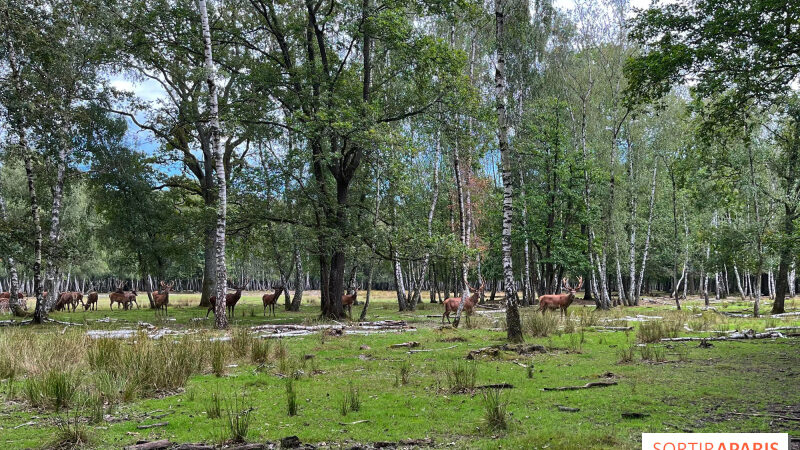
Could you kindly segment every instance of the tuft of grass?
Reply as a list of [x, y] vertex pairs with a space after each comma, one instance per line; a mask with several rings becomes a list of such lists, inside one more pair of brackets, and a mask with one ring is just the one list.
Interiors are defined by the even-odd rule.
[[398, 372], [396, 376], [396, 380], [400, 385], [404, 385], [408, 384], [411, 368], [411, 366], [408, 360], [403, 360], [398, 367]]
[[76, 396], [77, 391], [79, 384], [79, 379], [70, 372], [66, 371], [51, 370], [45, 374], [40, 376], [31, 377], [25, 380], [24, 387], [24, 392], [27, 399], [30, 404], [35, 407], [46, 407], [58, 411], [69, 406]]
[[89, 423], [94, 424], [102, 422], [104, 418], [105, 408], [103, 397], [95, 393], [88, 393], [84, 403], [84, 408], [87, 414]]
[[543, 314], [533, 311], [525, 315], [523, 319], [523, 328], [526, 333], [533, 337], [546, 337], [554, 333], [557, 329], [559, 318], [556, 314], [548, 313]]
[[296, 392], [294, 388], [294, 382], [290, 377], [286, 382], [287, 404], [287, 414], [290, 416], [297, 416], [297, 407]]
[[662, 320], [657, 320], [641, 322], [637, 331], [637, 337], [641, 343], [654, 343], [658, 342], [663, 338], [669, 338], [676, 337], [682, 328], [683, 326], [683, 322], [675, 319], [664, 319]]
[[244, 327], [236, 327], [233, 331], [231, 341], [231, 346], [233, 351], [233, 355], [237, 358], [246, 358], [250, 352], [255, 339], [250, 332], [248, 328]]
[[632, 343], [628, 343], [628, 344], [620, 347], [617, 351], [618, 363], [628, 363], [633, 362], [636, 348], [636, 345]]
[[497, 431], [507, 429], [507, 410], [506, 412], [507, 401], [503, 398], [501, 389], [487, 389], [482, 392], [481, 401], [484, 411], [484, 418], [489, 429]]
[[527, 373], [527, 378], [532, 379], [534, 375], [534, 365], [532, 361], [531, 363], [527, 365], [526, 369]]
[[215, 419], [221, 417], [222, 413], [222, 397], [218, 388], [214, 393], [213, 391], [210, 398], [205, 404], [205, 408], [207, 417], [211, 419]]
[[65, 418], [57, 420], [57, 429], [51, 442], [46, 448], [63, 449], [71, 449], [84, 447], [91, 444], [91, 436], [87, 427], [82, 422], [77, 412], [72, 416], [67, 415]]
[[457, 360], [446, 368], [446, 373], [449, 387], [452, 392], [461, 392], [470, 391], [475, 388], [477, 373], [477, 366], [475, 363], [467, 361]]
[[224, 342], [219, 341], [215, 341], [212, 345], [211, 360], [212, 367], [212, 371], [217, 377], [221, 377], [225, 375], [226, 355], [226, 350]]
[[659, 345], [644, 345], [646, 346], [639, 347], [642, 360], [652, 361], [657, 362], [662, 362], [666, 360], [666, 351], [664, 347]]
[[360, 411], [361, 407], [361, 402], [360, 393], [357, 387], [352, 384], [352, 382], [348, 382], [348, 388], [344, 392], [339, 405], [339, 411], [342, 416], [346, 416], [349, 411]]
[[234, 395], [227, 405], [225, 410], [226, 414], [226, 418], [225, 423], [228, 434], [228, 439], [232, 442], [246, 442], [251, 424], [251, 413], [253, 408], [246, 405], [246, 397], [243, 391], [241, 397]]
[[255, 364], [259, 365], [263, 365], [269, 362], [270, 358], [271, 344], [269, 340], [265, 339], [254, 339], [251, 345], [251, 361]]

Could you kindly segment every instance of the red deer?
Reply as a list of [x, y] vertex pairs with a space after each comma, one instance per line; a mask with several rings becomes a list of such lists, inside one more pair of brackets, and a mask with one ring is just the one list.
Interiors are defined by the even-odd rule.
[[[465, 299], [463, 310], [466, 311], [467, 315], [471, 315], [474, 308], [478, 301], [480, 294], [484, 289], [485, 283], [482, 283], [480, 287], [476, 289], [469, 286], [468, 287], [472, 295]], [[451, 298], [447, 298], [444, 302], [445, 310], [441, 320], [443, 324], [446, 317], [449, 324], [450, 322], [450, 314], [457, 311], [462, 298], [460, 297], [453, 297]]]
[[160, 285], [162, 289], [153, 294], [153, 299], [156, 311], [157, 310], [163, 309], [165, 314], [169, 313], [168, 312], [169, 294], [174, 284], [174, 283], [168, 284], [162, 281]]
[[266, 311], [269, 306], [272, 315], [275, 316], [275, 306], [280, 296], [284, 291], [285, 287], [281, 286], [275, 288], [275, 291], [271, 294], [264, 294], [262, 297], [262, 301], [264, 308], [264, 316], [266, 316]]
[[581, 289], [583, 282], [583, 277], [578, 277], [578, 285], [574, 288], [570, 288], [567, 277], [563, 279], [563, 287], [569, 292], [566, 294], [559, 294], [541, 295], [539, 298], [539, 310], [544, 314], [546, 310], [551, 309], [551, 310], [560, 309], [561, 314], [562, 316], [566, 315], [567, 309], [575, 299], [575, 295], [577, 290]]
[[353, 294], [342, 294], [342, 304], [344, 309], [345, 307], [348, 311], [348, 315], [352, 320], [352, 306], [355, 302], [357, 298], [357, 289], [355, 289]]
[[[226, 294], [226, 309], [228, 313], [228, 316], [232, 318], [234, 314], [234, 310], [237, 303], [240, 300], [242, 292], [244, 288], [242, 287], [233, 287], [237, 291], [234, 293], [230, 293]], [[206, 317], [208, 317], [209, 313], [215, 310], [215, 306], [217, 297], [213, 296], [209, 299], [210, 305]], [[248, 283], [245, 283], [245, 287], [246, 287]]]
[[[3, 299], [10, 299], [10, 292], [7, 291], [5, 292], [0, 293], [0, 300]], [[26, 297], [24, 295], [22, 292], [18, 292], [17, 295], [18, 299], [22, 299]]]
[[87, 294], [86, 302], [84, 305], [85, 311], [92, 309], [93, 310], [97, 310], [98, 292], [94, 291]]
[[59, 311], [65, 309], [71, 312], [75, 311], [79, 302], [83, 303], [82, 302], [82, 294], [79, 292], [64, 292], [59, 295], [56, 305], [55, 304], [54, 310]]

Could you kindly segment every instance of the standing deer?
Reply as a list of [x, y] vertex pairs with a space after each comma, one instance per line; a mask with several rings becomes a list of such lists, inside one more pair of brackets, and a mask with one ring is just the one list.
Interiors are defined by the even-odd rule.
[[563, 286], [569, 293], [563, 294], [557, 294], [541, 295], [539, 298], [539, 310], [544, 314], [546, 310], [551, 309], [551, 310], [560, 309], [561, 315], [565, 317], [567, 309], [575, 299], [575, 295], [577, 290], [581, 289], [583, 282], [583, 277], [578, 277], [578, 285], [574, 288], [570, 287], [567, 277], [562, 280]]
[[[11, 294], [9, 294], [11, 293], [7, 291], [5, 292], [0, 293], [0, 299], [10, 299]], [[18, 299], [22, 299], [25, 298], [24, 294], [25, 293], [19, 292], [17, 294]]]
[[275, 291], [271, 294], [264, 294], [262, 297], [262, 301], [264, 309], [264, 316], [266, 316], [266, 311], [269, 306], [272, 315], [275, 316], [275, 306], [280, 296], [284, 291], [285, 288], [283, 286], [275, 287]]
[[[468, 316], [472, 314], [473, 309], [478, 302], [480, 294], [484, 290], [485, 284], [482, 282], [481, 286], [477, 289], [467, 286], [472, 295], [471, 295], [465, 299], [463, 309], [467, 314]], [[450, 312], [456, 312], [461, 301], [462, 297], [454, 297], [448, 298], [444, 301], [445, 310], [441, 320], [443, 325], [446, 317], [449, 324], [450, 322]]]
[[355, 302], [357, 298], [357, 294], [358, 292], [356, 287], [353, 294], [342, 294], [342, 302], [343, 308], [346, 308], [348, 312], [348, 316], [352, 319], [352, 306]]
[[168, 284], [161, 280], [160, 285], [162, 289], [153, 294], [153, 299], [156, 311], [157, 310], [163, 309], [166, 316], [168, 312], [169, 294], [175, 282]]
[[[232, 318], [234, 314], [234, 310], [237, 303], [240, 299], [244, 287], [233, 287], [237, 291], [234, 293], [230, 293], [226, 294], [226, 309], [228, 312], [228, 316]], [[210, 305], [206, 317], [214, 310], [215, 310], [215, 306], [217, 297], [213, 296], [209, 299]], [[244, 284], [245, 288], [249, 282]]]
[[92, 309], [93, 310], [97, 310], [98, 293], [95, 291], [91, 291], [93, 292], [88, 293], [86, 298], [86, 302], [84, 305], [85, 311]]

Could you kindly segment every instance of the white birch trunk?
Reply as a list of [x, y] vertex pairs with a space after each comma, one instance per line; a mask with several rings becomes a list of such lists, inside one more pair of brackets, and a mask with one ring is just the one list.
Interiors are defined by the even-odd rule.
[[642, 256], [642, 260], [636, 287], [636, 295], [634, 304], [638, 306], [640, 298], [642, 286], [650, 245], [651, 232], [655, 199], [657, 171], [658, 161], [655, 159], [654, 164], [649, 203], [648, 218], [645, 242]]
[[512, 263], [512, 242], [511, 238], [513, 206], [512, 201], [513, 191], [511, 167], [511, 152], [508, 140], [508, 127], [506, 105], [505, 54], [505, 7], [504, 0], [495, 0], [496, 38], [496, 49], [497, 57], [495, 75], [495, 97], [498, 122], [498, 139], [501, 158], [503, 189], [502, 253], [506, 308], [507, 339], [514, 342], [521, 342], [523, 338], [516, 296]]
[[216, 285], [215, 326], [219, 329], [226, 329], [228, 325], [228, 318], [226, 313], [227, 274], [225, 248], [226, 244], [226, 226], [227, 192], [224, 159], [224, 155], [220, 143], [220, 127], [216, 79], [216, 67], [213, 59], [211, 35], [206, 4], [206, 0], [198, 0], [198, 6], [201, 18], [202, 32], [204, 47], [206, 78], [208, 89], [209, 127], [212, 149], [215, 159], [215, 171], [218, 193], [217, 215], [215, 236], [216, 270]]

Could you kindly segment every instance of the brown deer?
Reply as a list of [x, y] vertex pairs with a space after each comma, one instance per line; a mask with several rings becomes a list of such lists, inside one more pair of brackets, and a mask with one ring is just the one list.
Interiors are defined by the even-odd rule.
[[76, 310], [78, 302], [82, 303], [82, 294], [79, 292], [73, 292], [69, 291], [61, 293], [58, 297], [56, 305], [54, 306], [54, 310], [58, 311], [66, 309], [68, 311], [73, 312]]
[[557, 294], [541, 295], [539, 298], [539, 310], [544, 314], [546, 310], [551, 309], [551, 310], [560, 309], [561, 315], [565, 317], [567, 309], [575, 299], [575, 294], [583, 286], [583, 277], [578, 277], [578, 285], [574, 288], [570, 287], [567, 277], [562, 280], [563, 286], [569, 293], [563, 294]]
[[[10, 299], [11, 295], [10, 292], [7, 291], [5, 292], [0, 293], [0, 300], [3, 299]], [[25, 298], [24, 293], [20, 292], [18, 292], [17, 295], [18, 299], [22, 299]]]
[[[478, 302], [480, 294], [484, 289], [486, 283], [482, 283], [480, 287], [476, 289], [469, 286], [467, 286], [472, 295], [471, 295], [465, 299], [463, 309], [467, 314], [468, 316], [471, 315], [475, 306]], [[449, 324], [450, 322], [450, 314], [457, 311], [462, 298], [460, 297], [453, 297], [451, 298], [447, 298], [444, 302], [445, 311], [442, 317], [442, 325], [445, 319], [446, 317]]]
[[98, 293], [95, 291], [91, 291], [93, 292], [88, 293], [86, 299], [86, 301], [84, 305], [85, 311], [92, 310], [97, 310]]
[[[244, 289], [244, 287], [233, 287], [237, 291], [234, 293], [230, 293], [226, 294], [226, 309], [228, 313], [228, 317], [233, 317], [236, 304], [237, 304], [241, 297], [242, 292]], [[213, 296], [209, 299], [210, 305], [206, 317], [208, 317], [209, 313], [215, 310], [215, 306], [217, 297]], [[249, 282], [244, 284], [245, 288]]]
[[156, 310], [164, 309], [164, 314], [167, 316], [168, 312], [169, 294], [175, 282], [168, 284], [161, 280], [160, 285], [162, 289], [153, 294], [153, 300]]
[[271, 294], [267, 293], [262, 296], [262, 301], [264, 309], [264, 316], [266, 316], [266, 311], [269, 306], [272, 316], [276, 315], [275, 314], [275, 306], [280, 296], [284, 291], [285, 288], [283, 286], [275, 287], [275, 291]]
[[357, 298], [357, 294], [358, 292], [356, 287], [353, 294], [342, 294], [342, 302], [343, 308], [346, 308], [348, 312], [348, 316], [352, 319], [352, 306], [355, 302]]

